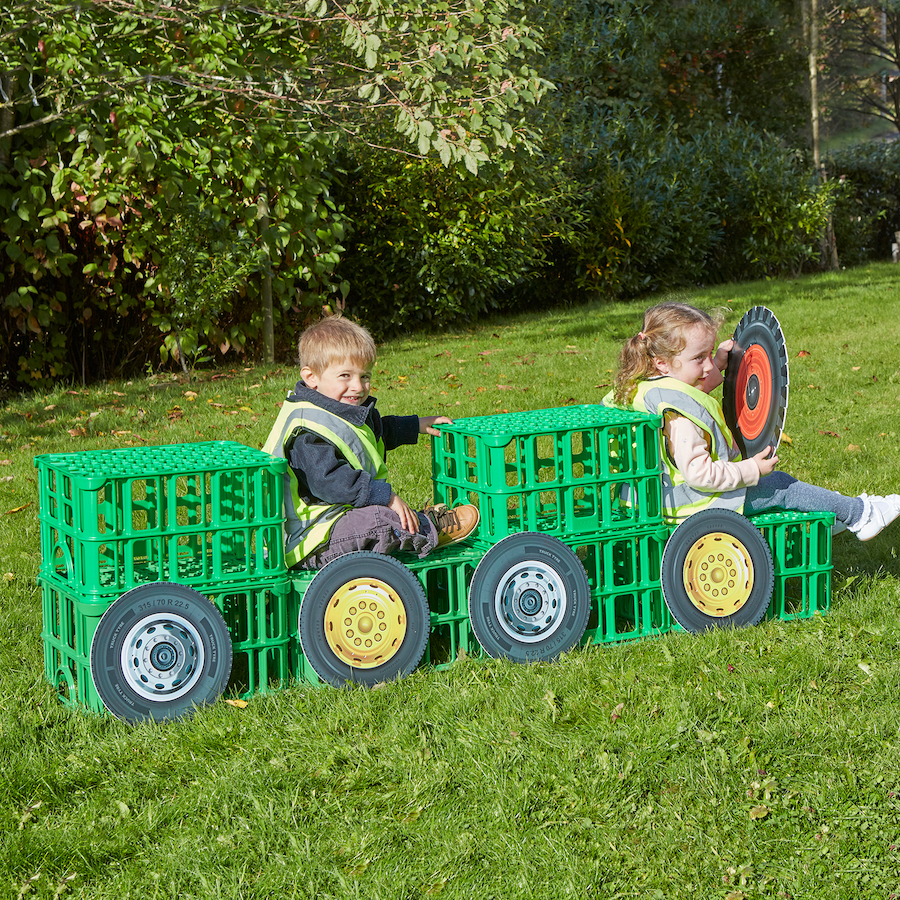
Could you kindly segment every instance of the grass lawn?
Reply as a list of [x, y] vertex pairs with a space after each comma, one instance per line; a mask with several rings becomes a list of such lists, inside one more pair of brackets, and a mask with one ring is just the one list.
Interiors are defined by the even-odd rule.
[[[866, 545], [845, 534], [835, 539], [832, 610], [810, 620], [580, 649], [554, 663], [525, 666], [464, 658], [443, 671], [424, 670], [375, 690], [294, 687], [252, 699], [244, 709], [221, 702], [173, 724], [134, 726], [64, 708], [44, 681], [38, 572], [40, 548], [34, 454], [224, 438], [260, 447], [296, 371], [281, 365], [202, 372], [189, 383], [167, 376], [4, 399], [0, 418], [0, 898], [131, 898], [536, 898], [894, 898], [900, 888], [900, 522]], [[805, 480], [849, 494], [900, 492], [900, 267], [884, 264], [794, 281], [726, 286], [678, 296], [702, 306], [728, 306], [730, 327], [754, 304], [767, 305], [781, 320], [791, 359], [791, 394], [780, 467]], [[374, 386], [382, 413], [473, 415], [597, 401], [608, 389], [621, 340], [639, 330], [644, 303], [591, 305], [494, 321], [448, 334], [407, 336], [380, 347]], [[390, 457], [395, 487], [415, 506], [430, 501], [430, 456], [424, 440]]]

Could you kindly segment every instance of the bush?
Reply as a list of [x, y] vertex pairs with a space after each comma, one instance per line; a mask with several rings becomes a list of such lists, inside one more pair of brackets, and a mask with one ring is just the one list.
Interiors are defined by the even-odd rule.
[[704, 264], [704, 280], [717, 281], [739, 280], [782, 275], [798, 275], [805, 268], [819, 268], [821, 242], [838, 190], [838, 184], [820, 182], [803, 154], [790, 150], [774, 139], [743, 127], [735, 126], [724, 131], [712, 130], [693, 139], [697, 155], [710, 158], [711, 190], [708, 202], [722, 224], [722, 238]]
[[844, 184], [834, 211], [834, 230], [841, 262], [846, 265], [856, 265], [868, 261], [881, 260], [889, 257], [895, 232], [900, 230], [900, 142], [868, 142], [829, 155], [825, 163], [830, 178]]
[[527, 206], [529, 196], [517, 182], [484, 165], [477, 176], [466, 171], [443, 168], [438, 162], [383, 155], [341, 160], [334, 190], [335, 201], [352, 224], [335, 276], [350, 285], [345, 308], [381, 337], [418, 328], [438, 328], [475, 319], [481, 314], [497, 308], [500, 295], [529, 271], [534, 250], [534, 224]]

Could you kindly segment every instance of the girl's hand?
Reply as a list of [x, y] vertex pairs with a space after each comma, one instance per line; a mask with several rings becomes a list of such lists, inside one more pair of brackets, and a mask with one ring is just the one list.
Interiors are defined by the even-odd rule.
[[440, 431], [433, 427], [437, 424], [453, 424], [453, 420], [446, 416], [433, 416], [431, 417], [419, 417], [419, 433], [424, 434], [428, 434], [434, 436], [440, 436]]
[[774, 455], [769, 457], [773, 447], [769, 446], [752, 457], [759, 471], [761, 477], [770, 474], [774, 471], [779, 461], [778, 457]]
[[727, 365], [728, 359], [728, 355], [734, 345], [733, 339], [727, 339], [720, 344], [713, 359], [714, 364], [720, 372], [724, 371]]

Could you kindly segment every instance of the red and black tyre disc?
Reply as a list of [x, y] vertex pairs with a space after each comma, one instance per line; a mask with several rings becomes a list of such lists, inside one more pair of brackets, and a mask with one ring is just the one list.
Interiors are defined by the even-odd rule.
[[734, 333], [734, 345], [729, 354], [724, 384], [723, 409], [726, 421], [746, 459], [769, 447], [776, 451], [782, 436], [787, 408], [789, 380], [787, 351], [781, 326], [773, 313], [765, 307], [757, 306], [748, 311], [741, 319]]

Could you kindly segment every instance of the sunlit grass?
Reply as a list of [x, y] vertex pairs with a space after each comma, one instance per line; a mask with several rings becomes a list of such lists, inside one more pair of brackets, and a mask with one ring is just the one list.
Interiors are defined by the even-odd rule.
[[[826, 617], [701, 636], [675, 634], [644, 642], [576, 650], [557, 663], [528, 666], [465, 659], [442, 671], [419, 670], [402, 682], [371, 691], [296, 687], [252, 699], [244, 710], [221, 702], [173, 725], [137, 727], [63, 708], [44, 681], [39, 594], [35, 585], [40, 552], [34, 454], [220, 438], [261, 446], [296, 371], [283, 364], [200, 373], [191, 383], [164, 377], [6, 399], [0, 413], [0, 807], [0, 896], [112, 898], [318, 898], [517, 897], [887, 898], [900, 892], [900, 598], [900, 524], [866, 545], [844, 535], [835, 540], [833, 606]], [[781, 467], [799, 477], [849, 494], [896, 492], [900, 427], [900, 269], [882, 265], [799, 281], [728, 286], [680, 296], [730, 308], [729, 328], [755, 303], [771, 307], [783, 325], [791, 361], [791, 393]], [[596, 401], [608, 390], [619, 344], [639, 328], [644, 303], [587, 306], [517, 317], [443, 335], [413, 335], [381, 347], [374, 383], [382, 413], [472, 415]], [[419, 505], [430, 501], [430, 457], [425, 438], [388, 458], [396, 487]]]

